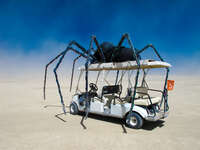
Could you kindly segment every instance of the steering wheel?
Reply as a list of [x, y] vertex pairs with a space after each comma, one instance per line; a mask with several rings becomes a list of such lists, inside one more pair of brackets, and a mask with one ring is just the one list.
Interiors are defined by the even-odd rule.
[[92, 91], [96, 92], [98, 89], [97, 85], [93, 83], [90, 83], [89, 86], [90, 87]]

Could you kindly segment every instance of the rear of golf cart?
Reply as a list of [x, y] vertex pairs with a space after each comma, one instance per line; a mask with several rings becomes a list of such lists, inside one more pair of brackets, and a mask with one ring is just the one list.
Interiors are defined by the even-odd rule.
[[132, 99], [134, 105], [132, 111], [127, 114], [127, 116], [125, 116], [127, 125], [132, 128], [141, 128], [143, 124], [144, 120], [149, 121], [155, 122], [155, 121], [166, 118], [169, 114], [168, 95], [168, 90], [172, 90], [174, 85], [174, 81], [172, 80], [168, 80], [169, 68], [171, 66], [165, 66], [167, 67], [162, 67], [166, 70], [164, 82], [163, 89], [153, 89], [149, 87], [147, 82], [146, 79], [147, 73], [150, 69], [149, 68], [145, 69], [142, 69], [143, 73], [143, 76], [141, 85], [136, 87], [136, 91], [135, 96], [133, 96], [134, 92], [134, 88], [129, 88], [128, 91], [128, 99], [129, 97], [128, 103], [132, 103], [131, 102]]
[[[151, 121], [156, 121], [163, 118], [167, 117], [169, 113], [168, 98], [168, 91], [167, 87], [169, 68], [171, 65], [165, 62], [148, 60], [140, 61], [140, 73], [142, 70], [143, 74], [141, 84], [137, 83], [136, 89], [133, 85], [128, 86], [127, 90], [127, 94], [123, 97], [118, 96], [122, 89], [117, 87], [121, 87], [122, 83], [122, 80], [126, 72], [137, 70], [136, 66], [137, 66], [136, 62], [125, 62], [116, 64], [110, 63], [94, 65], [90, 65], [88, 69], [90, 71], [99, 71], [97, 78], [96, 85], [99, 77], [99, 73], [103, 70], [109, 71], [113, 70], [118, 72], [115, 85], [109, 85], [111, 86], [105, 85], [102, 89], [102, 93], [98, 95], [97, 93], [90, 94], [90, 113], [101, 114], [99, 115], [121, 118], [125, 119], [126, 123], [129, 127], [138, 129], [142, 127], [144, 120]], [[160, 90], [154, 89], [150, 89], [146, 80], [147, 72], [153, 68], [162, 68], [166, 69], [165, 79], [164, 80], [164, 89]], [[70, 112], [73, 114], [78, 113], [78, 111], [85, 111], [85, 104], [84, 98], [86, 93], [80, 92], [77, 84], [77, 89], [72, 102], [70, 106]], [[158, 97], [153, 96], [150, 92], [159, 93]], [[80, 76], [83, 74], [84, 68], [80, 68]], [[105, 101], [108, 101], [107, 98], [110, 99], [110, 104], [107, 108], [107, 104]], [[128, 81], [130, 81], [133, 77], [130, 75], [128, 75]], [[119, 91], [114, 90], [108, 91], [108, 89], [113, 89], [111, 88], [120, 89]], [[109, 107], [111, 113], [107, 113], [107, 109]], [[94, 108], [93, 106], [93, 101], [96, 101]], [[104, 76], [104, 81], [109, 82]], [[116, 111], [111, 111], [113, 107]], [[121, 76], [119, 75], [119, 71], [121, 71]], [[117, 94], [117, 98], [113, 96]], [[136, 74], [136, 81], [138, 80]]]

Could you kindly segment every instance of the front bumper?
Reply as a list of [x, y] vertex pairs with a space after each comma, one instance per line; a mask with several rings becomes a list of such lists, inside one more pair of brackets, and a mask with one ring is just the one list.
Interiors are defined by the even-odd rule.
[[164, 119], [164, 118], [168, 117], [169, 113], [169, 111], [163, 112], [165, 111], [161, 110], [160, 111], [153, 115], [149, 115], [143, 119], [150, 121], [156, 121], [160, 119]]

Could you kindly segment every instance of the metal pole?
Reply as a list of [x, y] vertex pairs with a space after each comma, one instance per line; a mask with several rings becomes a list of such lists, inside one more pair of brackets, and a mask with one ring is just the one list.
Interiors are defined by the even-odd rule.
[[[167, 93], [167, 80], [168, 80], [169, 68], [166, 68], [167, 71], [167, 73], [166, 73], [165, 84], [164, 84], [163, 94], [162, 94], [161, 103], [160, 103], [160, 108], [161, 108], [164, 99], [164, 105], [165, 105], [165, 103], [168, 101], [168, 97], [167, 96], [168, 93]], [[165, 108], [164, 108], [164, 111], [165, 111]], [[165, 106], [164, 106], [165, 107]]]
[[126, 37], [127, 35], [128, 42], [130, 46], [133, 51], [133, 55], [135, 56], [137, 64], [137, 72], [135, 81], [134, 92], [131, 103], [131, 107], [129, 113], [130, 115], [134, 106], [134, 102], [136, 94], [136, 90], [138, 82], [139, 73], [140, 67], [140, 62], [137, 57], [135, 50], [135, 48], [134, 48], [132, 43], [127, 33]]

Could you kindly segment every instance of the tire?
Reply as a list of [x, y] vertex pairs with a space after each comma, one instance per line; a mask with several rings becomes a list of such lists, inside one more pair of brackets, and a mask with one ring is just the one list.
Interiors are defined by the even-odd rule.
[[131, 128], [135, 129], [139, 129], [143, 126], [143, 122], [144, 122], [142, 117], [137, 113], [136, 112], [132, 112], [132, 113], [127, 115], [126, 118], [126, 125]]
[[76, 103], [75, 104], [74, 102], [70, 104], [70, 114], [75, 115], [77, 115], [79, 111], [78, 112], [78, 107]]

